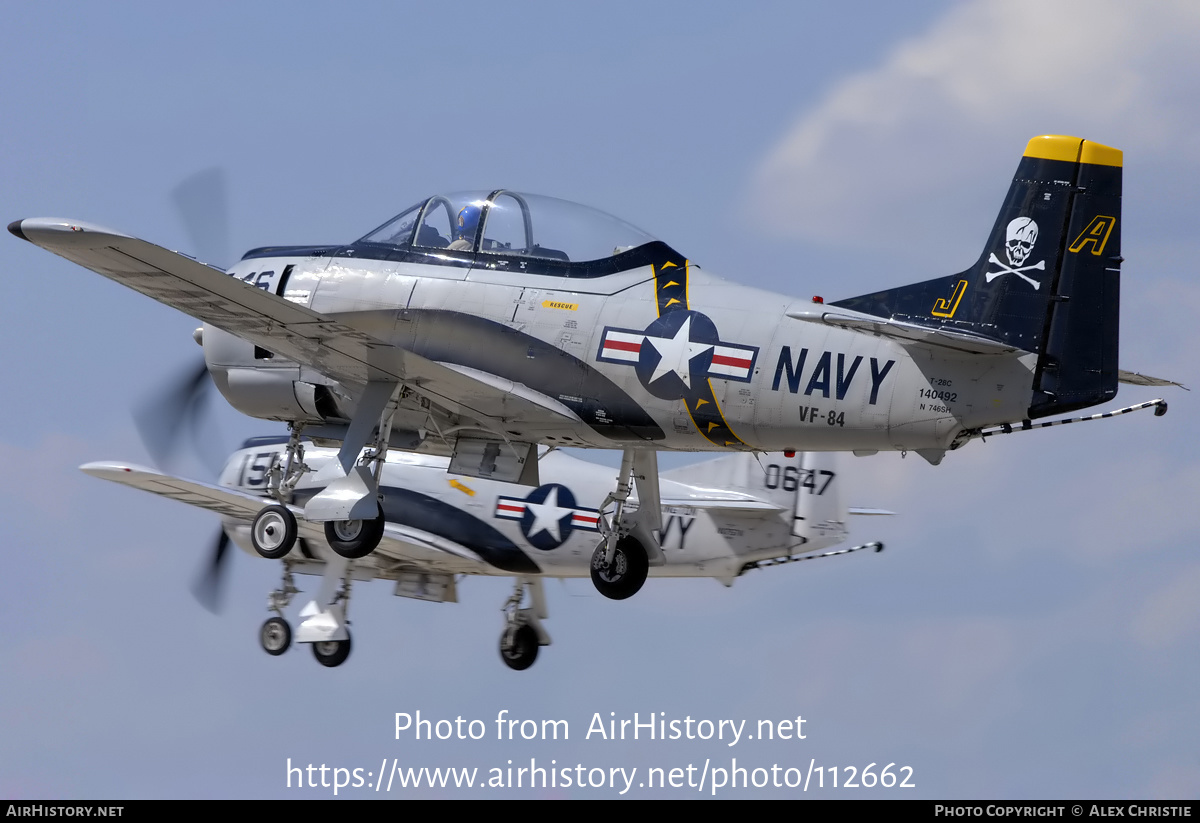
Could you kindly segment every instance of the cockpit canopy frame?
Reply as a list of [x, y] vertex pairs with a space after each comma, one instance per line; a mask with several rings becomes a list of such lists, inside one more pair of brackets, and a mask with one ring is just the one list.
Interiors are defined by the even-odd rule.
[[466, 192], [434, 195], [410, 207], [355, 242], [333, 252], [335, 256], [395, 260], [505, 270], [564, 277], [595, 277], [643, 266], [662, 256], [662, 243], [644, 231], [599, 210], [561, 199], [499, 189], [488, 192]]

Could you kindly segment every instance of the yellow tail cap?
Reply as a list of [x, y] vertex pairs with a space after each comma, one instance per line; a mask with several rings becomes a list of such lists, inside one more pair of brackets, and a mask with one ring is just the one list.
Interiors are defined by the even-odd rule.
[[1119, 167], [1123, 166], [1123, 154], [1121, 150], [1077, 137], [1058, 135], [1044, 135], [1030, 139], [1023, 156], [1034, 158]]

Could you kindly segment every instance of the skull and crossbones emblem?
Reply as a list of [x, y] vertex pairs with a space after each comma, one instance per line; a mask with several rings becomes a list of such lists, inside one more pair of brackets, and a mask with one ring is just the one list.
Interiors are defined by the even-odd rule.
[[997, 270], [986, 272], [986, 281], [990, 282], [1005, 273], [1012, 273], [1029, 283], [1036, 290], [1040, 290], [1040, 282], [1023, 273], [1032, 270], [1045, 271], [1045, 260], [1029, 265], [1022, 265], [1030, 255], [1038, 235], [1038, 224], [1030, 217], [1018, 217], [1008, 223], [1006, 235], [1005, 252], [1011, 265], [1006, 265], [993, 253], [989, 255], [988, 263], [997, 266]]

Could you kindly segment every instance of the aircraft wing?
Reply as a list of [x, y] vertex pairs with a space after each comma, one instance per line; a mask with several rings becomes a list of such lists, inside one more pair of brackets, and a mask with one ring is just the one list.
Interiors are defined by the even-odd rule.
[[[211, 511], [226, 517], [250, 523], [261, 509], [273, 504], [272, 500], [236, 489], [208, 484], [167, 475], [152, 469], [129, 463], [104, 461], [85, 464], [79, 468], [87, 474]], [[495, 569], [481, 560], [476, 554], [451, 540], [400, 524], [389, 522], [377, 553], [390, 559], [412, 562], [430, 570], [472, 573], [494, 573]], [[288, 506], [297, 517], [298, 536], [321, 546], [326, 545], [323, 523], [310, 523], [303, 518], [303, 507]]]
[[339, 321], [245, 283], [210, 265], [125, 234], [86, 223], [54, 218], [36, 218], [13, 222], [8, 229], [15, 235], [193, 317], [246, 339], [287, 359], [309, 366], [349, 388], [361, 388], [370, 380], [399, 381], [451, 413], [465, 415], [494, 430], [523, 424], [535, 430], [559, 429], [573, 430], [580, 418], [555, 399], [502, 377], [438, 363], [387, 343]]

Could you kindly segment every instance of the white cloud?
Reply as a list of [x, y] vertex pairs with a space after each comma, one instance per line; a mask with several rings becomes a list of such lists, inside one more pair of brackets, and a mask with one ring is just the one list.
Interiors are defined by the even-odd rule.
[[925, 34], [900, 44], [880, 66], [845, 79], [799, 121], [760, 164], [750, 188], [750, 202], [766, 212], [766, 226], [784, 236], [884, 250], [909, 261], [929, 261], [931, 238], [960, 262], [976, 253], [1026, 141], [1039, 133], [1075, 134], [1136, 153], [1142, 163], [1151, 153], [1177, 162], [1181, 156], [1196, 160], [1197, 152], [1187, 136], [1194, 132], [1200, 89], [1194, 54], [1200, 35], [1200, 6], [1185, 2], [1126, 4], [1116, 1], [1040, 3], [1033, 0], [979, 0], [956, 7]]

